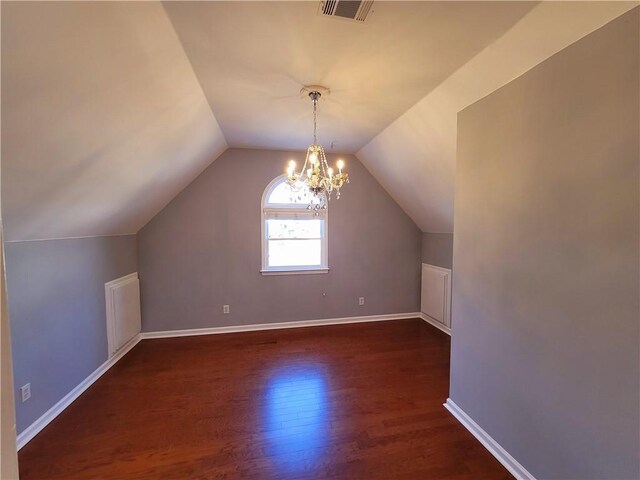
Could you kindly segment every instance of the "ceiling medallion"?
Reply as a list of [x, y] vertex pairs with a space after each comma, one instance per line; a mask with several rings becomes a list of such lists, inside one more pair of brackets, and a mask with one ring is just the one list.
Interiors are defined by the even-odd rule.
[[316, 216], [328, 208], [328, 204], [334, 191], [338, 200], [340, 196], [340, 190], [345, 183], [349, 183], [348, 173], [344, 172], [344, 161], [340, 159], [336, 162], [337, 173], [328, 165], [324, 149], [317, 141], [317, 104], [323, 93], [329, 94], [329, 89], [318, 86], [305, 87], [301, 90], [302, 94], [307, 93], [313, 104], [313, 144], [308, 147], [304, 163], [299, 173], [296, 172], [296, 162], [291, 160], [287, 169], [287, 182], [291, 187], [293, 191], [299, 191], [304, 188], [308, 189], [312, 195], [308, 209], [313, 210]]

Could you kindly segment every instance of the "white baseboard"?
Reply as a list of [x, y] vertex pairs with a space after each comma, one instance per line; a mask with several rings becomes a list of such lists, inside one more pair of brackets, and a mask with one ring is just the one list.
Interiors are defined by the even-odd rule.
[[454, 402], [449, 397], [444, 406], [469, 432], [473, 434], [492, 455], [518, 480], [535, 480], [535, 477], [529, 472], [500, 445]]
[[59, 401], [28, 427], [17, 436], [17, 447], [19, 451], [25, 445], [43, 429], [97, 380], [105, 373], [141, 340], [141, 336], [137, 335], [132, 340], [123, 347], [113, 356], [106, 361]]
[[421, 312], [419, 315], [420, 318], [426, 322], [437, 328], [448, 335], [451, 336], [451, 329], [445, 325], [432, 318], [426, 314], [425, 314]]
[[334, 318], [272, 323], [232, 326], [177, 330], [146, 332], [141, 333], [142, 339], [166, 338], [190, 336], [245, 332], [267, 330], [330, 325], [384, 321], [417, 318], [421, 318], [420, 312], [411, 312], [407, 313]]

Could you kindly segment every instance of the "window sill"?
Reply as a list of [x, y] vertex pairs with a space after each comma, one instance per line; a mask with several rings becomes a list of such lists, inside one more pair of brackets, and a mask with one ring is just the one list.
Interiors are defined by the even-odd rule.
[[321, 268], [317, 269], [293, 270], [259, 270], [262, 275], [288, 275], [311, 274], [325, 274], [329, 272], [329, 268]]

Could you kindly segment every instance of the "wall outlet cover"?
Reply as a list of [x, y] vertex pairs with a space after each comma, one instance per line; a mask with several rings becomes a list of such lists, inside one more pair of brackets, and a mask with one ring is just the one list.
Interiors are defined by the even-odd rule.
[[21, 394], [21, 398], [22, 402], [24, 402], [28, 400], [31, 396], [30, 385], [30, 383], [27, 383], [20, 388]]

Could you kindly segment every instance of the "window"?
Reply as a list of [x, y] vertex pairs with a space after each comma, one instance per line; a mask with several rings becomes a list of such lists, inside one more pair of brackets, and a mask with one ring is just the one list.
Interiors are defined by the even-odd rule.
[[324, 273], [328, 272], [327, 253], [327, 211], [322, 212], [318, 217], [307, 208], [312, 196], [306, 189], [295, 193], [286, 182], [286, 176], [282, 175], [273, 180], [264, 191], [262, 203], [262, 274], [304, 273]]

